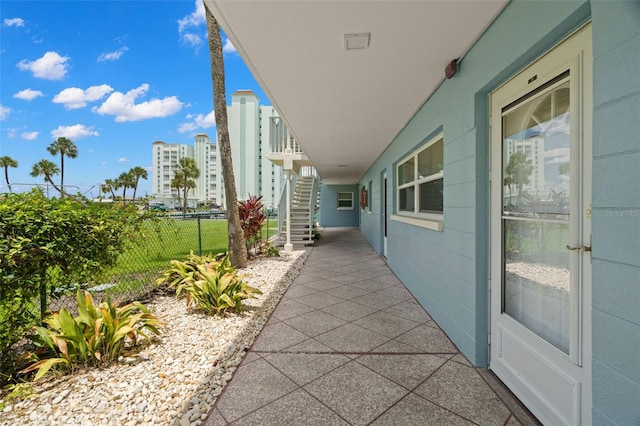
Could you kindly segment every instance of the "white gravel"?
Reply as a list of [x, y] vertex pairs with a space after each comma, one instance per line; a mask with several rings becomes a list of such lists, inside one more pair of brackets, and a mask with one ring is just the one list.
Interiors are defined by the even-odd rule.
[[159, 339], [138, 353], [102, 369], [85, 370], [61, 377], [42, 380], [34, 386], [36, 397], [7, 406], [0, 416], [0, 425], [136, 425], [199, 425], [243, 358], [252, 343], [289, 285], [298, 274], [308, 252], [296, 251], [290, 253], [282, 252], [281, 258], [260, 258], [251, 262], [248, 267], [240, 271], [247, 283], [260, 289], [263, 293], [259, 298], [245, 301], [247, 308], [240, 316], [233, 314], [223, 317], [211, 317], [186, 310], [186, 302], [172, 297], [159, 297], [148, 305], [166, 324], [161, 328], [162, 334]]

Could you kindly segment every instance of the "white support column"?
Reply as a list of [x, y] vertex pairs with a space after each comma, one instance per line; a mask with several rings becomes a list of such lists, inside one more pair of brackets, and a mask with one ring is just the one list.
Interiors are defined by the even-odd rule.
[[283, 249], [287, 252], [293, 251], [293, 245], [291, 242], [291, 189], [291, 180], [290, 171], [286, 169], [286, 221], [287, 225], [286, 230], [286, 242]]

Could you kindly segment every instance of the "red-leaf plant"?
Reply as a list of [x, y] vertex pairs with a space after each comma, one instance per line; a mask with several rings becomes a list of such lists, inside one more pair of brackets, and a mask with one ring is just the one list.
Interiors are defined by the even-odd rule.
[[239, 206], [239, 214], [241, 226], [244, 232], [245, 242], [247, 250], [247, 253], [250, 253], [250, 249], [254, 247], [254, 253], [262, 239], [262, 227], [266, 217], [264, 213], [264, 207], [262, 203], [262, 196], [250, 195], [247, 200], [238, 202]]

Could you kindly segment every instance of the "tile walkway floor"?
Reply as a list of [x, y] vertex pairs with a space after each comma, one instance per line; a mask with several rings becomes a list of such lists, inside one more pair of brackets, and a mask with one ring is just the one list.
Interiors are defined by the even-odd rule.
[[205, 421], [204, 425], [441, 425], [445, 424], [516, 425], [538, 423], [489, 371], [473, 367], [394, 275], [356, 228], [325, 229], [320, 241], [312, 250], [300, 274], [285, 294], [261, 333]]

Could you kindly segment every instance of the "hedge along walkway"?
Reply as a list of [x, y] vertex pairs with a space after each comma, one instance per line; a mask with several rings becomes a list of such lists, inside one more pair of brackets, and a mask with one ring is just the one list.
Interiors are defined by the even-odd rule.
[[411, 424], [489, 424], [504, 425], [533, 424], [538, 423], [490, 372], [473, 367], [388, 268], [384, 260], [376, 254], [357, 229], [326, 229], [317, 246], [313, 248], [300, 274], [288, 290], [205, 421], [205, 425], [273, 425], [296, 424], [318, 425]]

